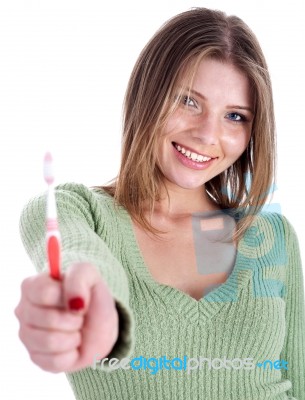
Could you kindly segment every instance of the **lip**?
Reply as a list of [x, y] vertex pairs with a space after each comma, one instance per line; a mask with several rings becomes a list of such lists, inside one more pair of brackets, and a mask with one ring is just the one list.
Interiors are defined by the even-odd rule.
[[180, 145], [178, 146], [185, 148], [183, 149], [188, 150], [197, 154], [200, 155], [211, 158], [214, 159], [212, 158], [216, 158], [218, 157], [214, 157], [210, 155], [201, 153], [196, 150], [193, 149], [189, 147], [182, 144], [176, 142], [172, 142], [172, 143], [175, 148], [175, 145]]
[[174, 145], [173, 146], [172, 145], [173, 149], [175, 155], [179, 161], [180, 163], [189, 168], [196, 170], [204, 170], [208, 168], [217, 158], [212, 158], [208, 161], [200, 162], [197, 161], [197, 162], [187, 158], [176, 149]]

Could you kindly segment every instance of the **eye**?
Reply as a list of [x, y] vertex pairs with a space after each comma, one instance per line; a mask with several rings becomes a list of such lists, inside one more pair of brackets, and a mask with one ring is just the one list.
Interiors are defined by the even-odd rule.
[[181, 98], [181, 100], [182, 104], [186, 106], [187, 107], [192, 107], [197, 108], [197, 103], [192, 97], [185, 95], [184, 94]]
[[234, 122], [242, 122], [246, 121], [246, 117], [244, 115], [234, 112], [227, 114], [226, 118], [227, 117], [230, 120]]

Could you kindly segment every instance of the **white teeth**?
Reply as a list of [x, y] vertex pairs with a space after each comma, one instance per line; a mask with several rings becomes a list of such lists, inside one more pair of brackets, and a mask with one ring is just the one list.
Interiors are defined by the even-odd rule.
[[201, 155], [198, 155], [197, 153], [186, 150], [182, 147], [178, 145], [175, 145], [176, 149], [183, 154], [188, 158], [194, 160], [192, 161], [204, 162], [208, 161], [212, 158], [210, 157], [205, 156]]

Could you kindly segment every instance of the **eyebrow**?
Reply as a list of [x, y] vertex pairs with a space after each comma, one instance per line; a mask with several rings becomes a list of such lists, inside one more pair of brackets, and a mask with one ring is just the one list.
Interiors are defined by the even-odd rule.
[[[227, 108], [233, 108], [242, 110], [246, 110], [250, 112], [254, 115], [254, 112], [252, 108], [247, 106], [235, 105], [228, 105]], [[204, 100], [208, 100], [207, 99], [204, 95], [197, 91], [189, 88], [186, 88], [186, 90], [196, 95], [202, 99]]]
[[229, 108], [233, 108], [237, 109], [246, 110], [250, 112], [254, 115], [254, 111], [252, 110], [253, 109], [247, 106], [234, 105], [230, 105], [226, 107]]

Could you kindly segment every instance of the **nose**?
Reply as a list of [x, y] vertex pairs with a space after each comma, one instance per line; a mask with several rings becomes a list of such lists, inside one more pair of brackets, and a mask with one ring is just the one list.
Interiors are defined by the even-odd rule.
[[222, 127], [220, 122], [216, 115], [208, 114], [210, 115], [205, 115], [198, 119], [195, 129], [193, 131], [193, 138], [199, 141], [203, 144], [208, 145], [217, 145], [222, 134]]

